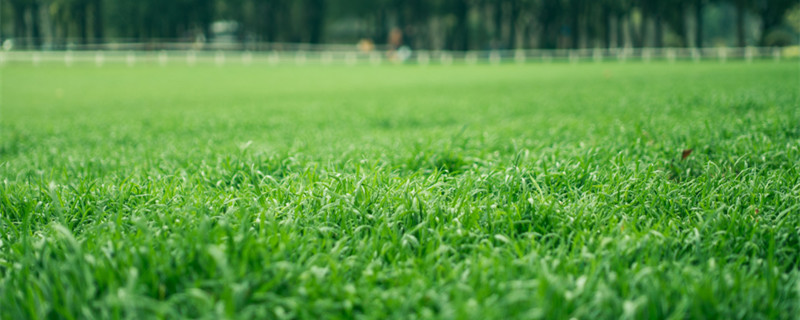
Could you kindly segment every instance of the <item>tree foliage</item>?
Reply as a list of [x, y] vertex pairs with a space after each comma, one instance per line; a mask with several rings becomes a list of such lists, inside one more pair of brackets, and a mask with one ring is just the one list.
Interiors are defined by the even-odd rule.
[[[710, 41], [704, 37], [704, 10], [711, 6], [727, 6], [733, 9], [735, 25], [730, 26], [731, 34], [735, 33], [736, 45], [770, 45], [769, 35], [784, 29], [785, 18], [797, 0], [455, 0], [134, 0], [4, 0], [2, 4], [1, 38], [25, 39], [37, 46], [47, 43], [92, 43], [110, 40], [144, 42], [167, 41], [212, 41], [215, 34], [211, 28], [213, 21], [235, 21], [238, 26], [235, 35], [240, 41], [319, 43], [353, 42], [361, 38], [369, 38], [379, 44], [387, 43], [391, 30], [401, 30], [404, 44], [419, 48], [460, 50], [496, 48], [564, 48], [694, 46], [708, 46]], [[748, 44], [745, 28], [747, 19], [755, 20], [760, 38]]]

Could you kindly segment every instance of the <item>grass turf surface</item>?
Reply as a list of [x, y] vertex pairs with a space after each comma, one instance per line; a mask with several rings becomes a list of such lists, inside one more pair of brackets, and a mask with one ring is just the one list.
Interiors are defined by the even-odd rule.
[[[715, 64], [608, 64], [595, 65], [314, 67], [117, 67], [5, 66], [2, 71], [0, 180], [0, 318], [382, 318], [745, 318], [793, 318], [800, 313], [800, 82], [797, 63]], [[694, 151], [682, 160], [683, 149]]]

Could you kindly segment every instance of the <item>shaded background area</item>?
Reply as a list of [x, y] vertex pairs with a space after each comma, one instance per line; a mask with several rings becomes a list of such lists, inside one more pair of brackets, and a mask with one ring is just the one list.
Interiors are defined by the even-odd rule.
[[321, 44], [361, 42], [363, 46], [394, 47], [405, 45], [413, 49], [440, 50], [467, 50], [533, 48], [703, 47], [724, 46], [783, 46], [797, 44], [800, 31], [800, 6], [796, 0], [425, 0], [64, 0], [5, 0], [0, 3], [0, 36], [7, 48], [64, 49], [79, 49], [88, 44], [101, 43], [158, 43], [162, 42], [217, 43], [298, 43]]

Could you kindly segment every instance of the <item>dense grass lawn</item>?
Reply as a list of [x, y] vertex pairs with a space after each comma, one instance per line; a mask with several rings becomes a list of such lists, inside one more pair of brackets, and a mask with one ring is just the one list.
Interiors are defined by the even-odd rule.
[[800, 311], [800, 70], [796, 62], [751, 64], [609, 64], [500, 66], [226, 67], [5, 66], [2, 71], [0, 151], [0, 318], [252, 318], [323, 318], [588, 319], [659, 318], [796, 319]]

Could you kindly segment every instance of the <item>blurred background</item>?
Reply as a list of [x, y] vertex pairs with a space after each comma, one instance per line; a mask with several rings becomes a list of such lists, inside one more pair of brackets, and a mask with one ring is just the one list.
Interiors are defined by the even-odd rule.
[[275, 50], [291, 44], [305, 44], [307, 48], [337, 44], [357, 45], [360, 50], [389, 50], [405, 47], [415, 50], [447, 50], [454, 51], [477, 50], [639, 48], [771, 47], [797, 45], [800, 32], [800, 1], [793, 0], [403, 0], [2, 0], [0, 7], [0, 37], [6, 50], [15, 49], [33, 50], [96, 49], [136, 44], [136, 49], [163, 49], [163, 43], [180, 43], [198, 50], [208, 46], [241, 50]]

